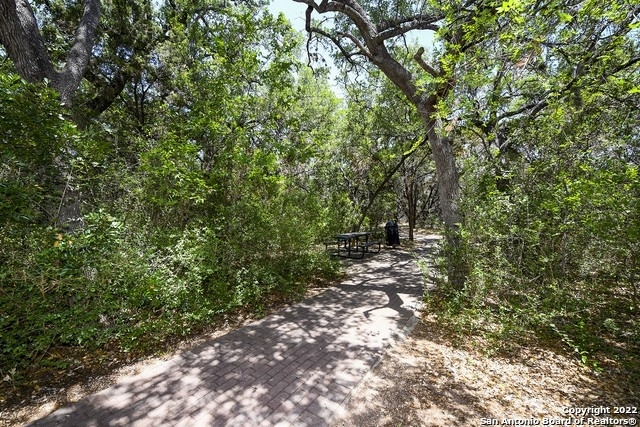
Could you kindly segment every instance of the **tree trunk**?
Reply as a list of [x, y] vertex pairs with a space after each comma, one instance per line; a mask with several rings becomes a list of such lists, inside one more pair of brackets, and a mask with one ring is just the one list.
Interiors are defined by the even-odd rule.
[[435, 165], [437, 178], [441, 212], [445, 228], [447, 268], [448, 283], [455, 289], [462, 289], [468, 274], [462, 248], [462, 241], [459, 230], [462, 219], [458, 207], [460, 192], [459, 174], [457, 168], [451, 139], [441, 137], [437, 131], [438, 122], [434, 118], [434, 114], [428, 105], [418, 109], [426, 124]]
[[407, 187], [407, 194], [408, 210], [407, 215], [409, 230], [409, 240], [412, 241], [414, 240], [414, 232], [416, 221], [416, 191], [414, 183]]
[[[447, 138], [442, 138], [433, 130], [427, 130], [434, 135], [429, 138], [433, 154], [437, 177], [441, 211], [444, 223], [446, 228], [453, 231], [457, 230], [461, 222], [461, 217], [458, 208], [458, 203], [460, 192], [459, 175], [455, 161], [451, 140]], [[433, 128], [433, 126], [428, 126], [428, 128]]]
[[27, 81], [33, 83], [42, 81], [46, 79], [53, 80], [55, 72], [41, 36], [32, 8], [26, 0], [0, 0], [0, 41], [5, 48], [8, 55], [13, 61], [19, 75]]
[[[100, 0], [85, 0], [83, 15], [77, 29], [74, 43], [67, 54], [64, 67], [57, 71], [49, 56], [32, 8], [27, 0], [0, 0], [0, 42], [13, 62], [17, 72], [22, 78], [31, 83], [48, 81], [49, 86], [57, 91], [63, 104], [67, 107], [71, 107], [73, 94], [79, 86], [89, 62], [94, 43], [94, 38], [100, 16]], [[56, 214], [56, 226], [61, 227], [76, 228], [81, 225], [81, 192], [71, 184], [69, 180], [61, 178], [63, 184], [62, 198]], [[63, 165], [58, 165], [59, 171], [66, 169]]]
[[65, 65], [60, 71], [56, 71], [47, 52], [33, 11], [27, 0], [0, 0], [0, 41], [5, 48], [8, 55], [14, 63], [16, 70], [21, 77], [32, 83], [48, 80], [50, 85], [60, 94], [61, 100], [66, 106], [70, 106], [73, 94], [79, 85], [89, 61], [93, 47], [95, 33], [99, 22], [100, 12], [100, 0], [85, 0], [83, 16], [78, 26], [74, 43], [67, 54]]
[[443, 221], [447, 229], [457, 230], [461, 219], [458, 211], [459, 185], [459, 176], [455, 162], [455, 157], [450, 139], [441, 137], [439, 133], [440, 125], [436, 117], [435, 107], [438, 101], [446, 97], [448, 83], [435, 95], [428, 96], [417, 88], [413, 82], [412, 76], [407, 69], [391, 57], [386, 50], [381, 50], [372, 62], [399, 88], [416, 107], [426, 126], [426, 132], [433, 156], [437, 175]]
[[459, 174], [457, 168], [451, 139], [442, 137], [440, 133], [441, 125], [437, 118], [436, 107], [438, 102], [446, 97], [452, 82], [444, 83], [436, 93], [429, 96], [416, 87], [408, 70], [390, 56], [386, 50], [381, 50], [372, 60], [384, 74], [402, 90], [405, 95], [416, 107], [425, 124], [428, 139], [435, 165], [442, 218], [444, 223], [446, 240], [449, 252], [447, 256], [448, 274], [449, 283], [455, 288], [462, 288], [466, 279], [467, 274], [461, 252], [461, 240], [459, 234], [459, 227], [461, 223], [461, 217], [458, 207], [460, 192]]

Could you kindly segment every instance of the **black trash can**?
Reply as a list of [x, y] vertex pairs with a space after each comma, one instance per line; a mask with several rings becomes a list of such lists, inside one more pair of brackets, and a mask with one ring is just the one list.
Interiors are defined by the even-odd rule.
[[398, 227], [397, 222], [393, 221], [388, 221], [385, 226], [386, 238], [386, 246], [393, 246], [400, 244]]

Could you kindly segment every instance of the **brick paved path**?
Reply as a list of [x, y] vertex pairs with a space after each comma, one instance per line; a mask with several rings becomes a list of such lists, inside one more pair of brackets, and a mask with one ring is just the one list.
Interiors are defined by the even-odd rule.
[[420, 301], [423, 280], [412, 255], [403, 250], [384, 250], [378, 254], [369, 254], [362, 260], [344, 260], [356, 274], [338, 286], [190, 350], [167, 361], [149, 366], [139, 374], [35, 422], [30, 426], [291, 426], [326, 426], [333, 414], [340, 409], [352, 390], [380, 358], [386, 347], [403, 336], [415, 320], [413, 314]]

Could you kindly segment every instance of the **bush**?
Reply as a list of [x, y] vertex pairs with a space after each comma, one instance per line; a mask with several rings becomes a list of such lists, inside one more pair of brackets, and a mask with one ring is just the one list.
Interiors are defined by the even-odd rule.
[[507, 337], [524, 337], [534, 334], [540, 337], [554, 337], [575, 351], [582, 361], [601, 351], [616, 351], [607, 342], [623, 342], [627, 349], [638, 351], [637, 323], [640, 312], [638, 293], [640, 211], [637, 196], [640, 192], [637, 165], [611, 159], [602, 165], [604, 155], [572, 159], [571, 168], [559, 168], [573, 152], [560, 150], [552, 161], [545, 158], [532, 162], [511, 164], [509, 191], [498, 190], [492, 168], [469, 163], [465, 175], [465, 189], [462, 206], [466, 220], [460, 231], [461, 243], [454, 254], [451, 248], [444, 248], [445, 257], [440, 268], [446, 270], [454, 258], [462, 261], [469, 273], [463, 290], [457, 290], [444, 282], [439, 292], [442, 298], [428, 297], [460, 328], [483, 333], [501, 343]]

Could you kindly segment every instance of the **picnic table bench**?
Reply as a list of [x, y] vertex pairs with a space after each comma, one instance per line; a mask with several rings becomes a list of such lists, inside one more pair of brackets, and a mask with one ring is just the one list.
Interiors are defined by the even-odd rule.
[[[358, 247], [363, 249], [366, 251], [377, 253], [381, 251], [381, 245], [382, 241], [378, 240], [374, 240], [376, 241], [369, 241], [358, 245]], [[369, 248], [373, 246], [377, 246], [377, 250], [373, 251]]]
[[[381, 246], [381, 241], [369, 241], [369, 236], [373, 233], [369, 232], [353, 232], [349, 233], [345, 233], [335, 236], [337, 241], [338, 249], [337, 255], [340, 256], [352, 257], [352, 253], [355, 253], [354, 257], [363, 258], [366, 252], [372, 252], [376, 253], [380, 252]], [[376, 250], [370, 249], [375, 246], [377, 246]], [[360, 241], [364, 238], [364, 242]]]

